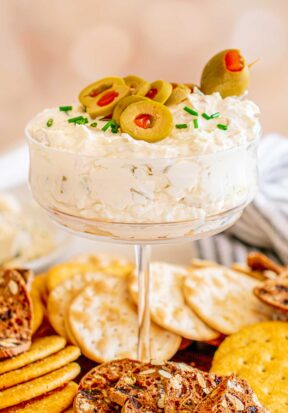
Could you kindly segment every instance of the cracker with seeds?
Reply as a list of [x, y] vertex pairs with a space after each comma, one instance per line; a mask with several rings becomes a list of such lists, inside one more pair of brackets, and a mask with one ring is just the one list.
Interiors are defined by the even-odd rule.
[[93, 413], [97, 410], [97, 413], [111, 413], [120, 412], [121, 407], [113, 402], [110, 397], [110, 391], [118, 381], [122, 375], [140, 365], [140, 363], [136, 361], [127, 359], [122, 359], [103, 364], [94, 368], [83, 377], [80, 383], [78, 391], [74, 401], [74, 409], [76, 413]]
[[266, 321], [273, 318], [272, 310], [256, 299], [253, 293], [253, 289], [260, 283], [251, 277], [246, 275], [221, 266], [192, 270], [187, 278], [185, 278], [184, 285], [184, 293], [186, 300], [189, 305], [198, 315], [203, 320], [214, 329], [226, 335], [232, 334], [247, 325], [262, 321]]
[[214, 374], [204, 372], [187, 365], [183, 364], [179, 365], [178, 369], [173, 371], [173, 375], [165, 381], [165, 413], [174, 413], [188, 411], [193, 411], [196, 406], [217, 386], [218, 386], [222, 379]]
[[223, 413], [236, 413], [240, 412], [251, 413], [270, 413], [260, 402], [249, 385], [245, 380], [238, 379], [233, 375], [223, 379], [222, 383], [219, 385], [198, 404], [193, 412], [198, 413], [216, 412]]
[[[113, 359], [126, 358], [136, 359], [137, 355], [138, 320], [137, 309], [130, 296], [128, 289], [128, 283], [125, 278], [119, 278], [107, 277], [101, 281], [93, 282], [86, 286], [72, 302], [69, 309], [69, 321], [72, 332], [84, 355], [98, 362], [105, 362]], [[181, 337], [161, 328], [152, 323], [151, 330], [151, 346], [152, 358], [159, 359], [169, 359], [175, 354], [181, 343]]]
[[[219, 333], [211, 328], [201, 320], [193, 310], [186, 304], [182, 290], [182, 285], [186, 276], [188, 276], [188, 272], [185, 267], [178, 266], [160, 262], [155, 262], [150, 265], [151, 280], [150, 283], [150, 307], [151, 317], [155, 323], [164, 328], [187, 339], [198, 341], [208, 341], [213, 340], [219, 337]], [[133, 299], [137, 304], [138, 298], [138, 282], [136, 274], [131, 278], [130, 291]]]
[[284, 312], [288, 312], [288, 277], [282, 278], [279, 277], [275, 280], [268, 280], [260, 286], [254, 287], [254, 295], [258, 298], [263, 302], [268, 305]]
[[0, 359], [14, 356], [28, 350], [31, 344], [32, 328], [32, 305], [25, 281], [21, 275], [16, 271], [12, 269], [0, 270], [0, 355]]

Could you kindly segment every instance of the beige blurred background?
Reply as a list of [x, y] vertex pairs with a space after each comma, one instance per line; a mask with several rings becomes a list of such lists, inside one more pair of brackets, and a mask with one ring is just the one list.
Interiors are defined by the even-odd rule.
[[107, 75], [138, 74], [150, 80], [161, 78], [172, 81], [199, 82], [202, 67], [212, 54], [224, 48], [235, 47], [242, 49], [249, 63], [260, 57], [259, 63], [253, 67], [250, 95], [261, 107], [264, 132], [276, 131], [288, 135], [288, 70], [288, 0], [187, 0], [0, 0], [0, 151], [12, 146], [23, 139], [23, 130], [26, 123], [36, 112], [53, 105], [68, 104], [76, 100], [79, 90], [88, 83]]

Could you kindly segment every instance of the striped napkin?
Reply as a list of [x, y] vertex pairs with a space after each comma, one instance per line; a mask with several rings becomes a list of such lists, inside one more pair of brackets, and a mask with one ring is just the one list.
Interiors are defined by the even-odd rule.
[[259, 190], [253, 202], [245, 210], [241, 218], [230, 229], [223, 233], [210, 238], [207, 238], [196, 242], [196, 255], [200, 258], [216, 261], [225, 265], [229, 265], [233, 262], [245, 262], [248, 251], [255, 250], [259, 250], [282, 264], [288, 263], [288, 138], [275, 134], [269, 134], [262, 139], [259, 145], [258, 155], [259, 175]]

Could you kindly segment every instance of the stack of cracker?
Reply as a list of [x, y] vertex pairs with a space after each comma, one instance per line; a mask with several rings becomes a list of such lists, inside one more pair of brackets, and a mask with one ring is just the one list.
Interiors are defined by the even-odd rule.
[[80, 374], [80, 366], [74, 362], [80, 355], [79, 347], [66, 345], [66, 340], [59, 336], [48, 336], [50, 337], [39, 338], [33, 341], [30, 349], [26, 352], [13, 358], [0, 361], [0, 413], [14, 412], [29, 413], [42, 413], [47, 412], [60, 413], [65, 411], [72, 403], [79, 386], [73, 380]]

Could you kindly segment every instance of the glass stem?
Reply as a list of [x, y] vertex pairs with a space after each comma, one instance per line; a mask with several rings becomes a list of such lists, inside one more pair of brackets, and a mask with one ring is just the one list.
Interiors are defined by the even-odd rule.
[[146, 362], [150, 362], [150, 319], [149, 296], [149, 270], [151, 253], [151, 249], [150, 245], [136, 245], [135, 248], [136, 264], [138, 279], [138, 348], [138, 352], [137, 356], [139, 361]]

